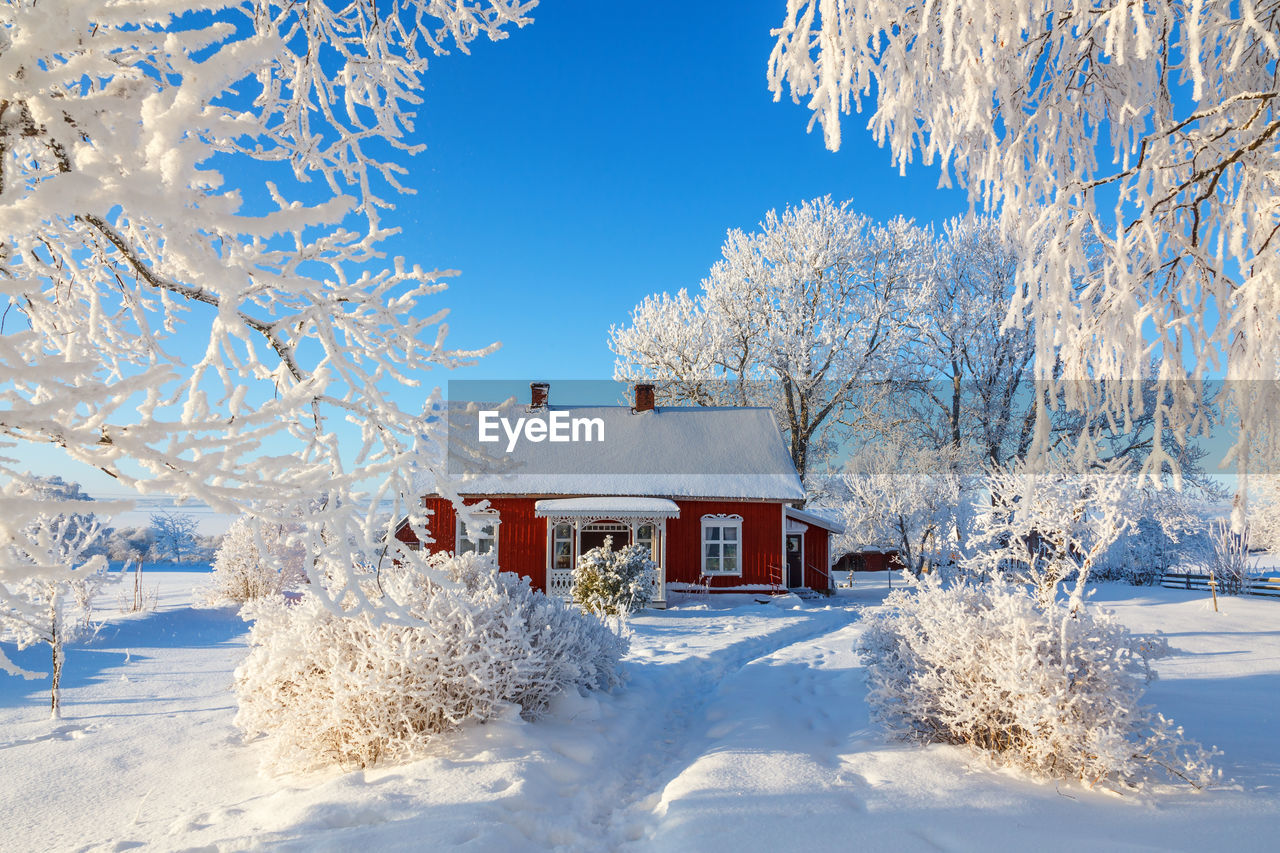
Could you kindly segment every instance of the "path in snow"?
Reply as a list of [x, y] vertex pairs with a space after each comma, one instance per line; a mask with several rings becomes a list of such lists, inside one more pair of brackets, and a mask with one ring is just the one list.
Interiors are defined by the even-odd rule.
[[[231, 612], [188, 609], [191, 576], [166, 579], [162, 612], [123, 620], [69, 658], [66, 719], [55, 725], [42, 718], [42, 686], [0, 678], [0, 847], [18, 850], [283, 850], [422, 849], [490, 851], [640, 851], [1106, 849], [1271, 849], [1271, 831], [1280, 821], [1280, 747], [1272, 734], [1280, 725], [1280, 602], [1228, 600], [1220, 613], [1178, 591], [1103, 588], [1122, 619], [1140, 630], [1163, 629], [1179, 651], [1150, 697], [1196, 736], [1222, 747], [1231, 784], [1202, 795], [1174, 788], [1152, 797], [1118, 797], [993, 769], [958, 748], [890, 744], [868, 720], [862, 666], [852, 650], [861, 629], [857, 604], [876, 602], [882, 591], [792, 609], [718, 598], [703, 606], [690, 597], [671, 610], [637, 617], [627, 688], [612, 695], [565, 696], [536, 724], [510, 715], [439, 740], [419, 762], [365, 771], [268, 778], [257, 774], [258, 746], [243, 743], [232, 724], [231, 674], [244, 652], [244, 626]], [[36, 652], [19, 662], [41, 665]]]
[[312, 845], [312, 816], [329, 815], [329, 828], [342, 831], [331, 839], [339, 846], [406, 843], [407, 833], [485, 850], [603, 850], [643, 837], [651, 825], [647, 810], [700, 746], [689, 738], [701, 738], [708, 707], [720, 695], [717, 687], [752, 662], [783, 648], [840, 630], [857, 617], [853, 606], [783, 610], [768, 604], [730, 609], [721, 604], [712, 609], [684, 609], [636, 618], [634, 651], [628, 662], [629, 682], [624, 690], [612, 696], [565, 697], [547, 718], [532, 725], [514, 717], [475, 727], [440, 747], [440, 755], [405, 767], [362, 775], [385, 791], [411, 791], [426, 784], [437, 791], [472, 791], [466, 804], [429, 800], [417, 815], [392, 799], [357, 809], [352, 826], [334, 826], [334, 816], [351, 812], [340, 803], [352, 794], [343, 784], [279, 831], [257, 838], [272, 845]]

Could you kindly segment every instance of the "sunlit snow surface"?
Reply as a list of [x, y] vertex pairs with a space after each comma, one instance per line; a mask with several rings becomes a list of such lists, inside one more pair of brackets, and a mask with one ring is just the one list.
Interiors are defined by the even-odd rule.
[[[614, 695], [566, 697], [539, 723], [511, 716], [439, 741], [420, 762], [368, 771], [271, 778], [258, 775], [256, 744], [243, 742], [233, 724], [232, 671], [244, 652], [245, 627], [231, 610], [191, 610], [191, 591], [207, 574], [152, 573], [160, 589], [160, 610], [144, 616], [119, 617], [113, 600], [100, 603], [110, 620], [93, 643], [72, 649], [64, 682], [64, 720], [48, 722], [42, 683], [0, 677], [0, 847], [14, 850], [239, 849], [629, 850], [1123, 850], [1273, 849], [1280, 802], [1280, 600], [1222, 599], [1218, 614], [1201, 594], [1103, 584], [1098, 595], [1135, 630], [1164, 630], [1179, 654], [1164, 664], [1147, 698], [1198, 738], [1224, 749], [1222, 788], [1200, 794], [1169, 788], [1144, 797], [1120, 797], [992, 769], [960, 749], [888, 743], [867, 718], [863, 673], [851, 648], [859, 633], [858, 609], [883, 597], [883, 575], [832, 601], [757, 605], [751, 597], [677, 597], [671, 610], [636, 617], [629, 686]], [[43, 664], [44, 652], [33, 648], [17, 658], [30, 669]]]

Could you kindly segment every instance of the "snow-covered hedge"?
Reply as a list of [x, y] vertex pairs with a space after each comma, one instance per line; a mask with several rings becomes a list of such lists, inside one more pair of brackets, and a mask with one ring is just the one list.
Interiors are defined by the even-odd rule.
[[223, 538], [213, 561], [212, 583], [203, 593], [207, 604], [243, 603], [279, 594], [285, 589], [305, 580], [304, 549], [289, 542], [290, 529], [282, 525], [256, 523], [250, 518], [242, 517], [232, 524]]
[[537, 716], [557, 693], [573, 688], [607, 689], [621, 682], [620, 660], [629, 642], [607, 624], [531, 589], [527, 580], [498, 570], [487, 558], [469, 554], [456, 557], [442, 555], [382, 572], [379, 582], [385, 594], [407, 609], [417, 622], [401, 623], [366, 612], [350, 617], [327, 609], [320, 597], [307, 593], [297, 605], [276, 597], [248, 604], [243, 613], [255, 621], [249, 636], [251, 652], [235, 673], [235, 688], [240, 705], [235, 724], [249, 736], [268, 736], [266, 765], [286, 771], [329, 765], [358, 766], [410, 757], [432, 736], [469, 722], [489, 719], [514, 702], [529, 717]]
[[573, 601], [585, 612], [607, 615], [625, 615], [645, 607], [653, 597], [655, 564], [650, 557], [649, 549], [639, 545], [633, 545], [614, 551], [611, 536], [606, 538], [604, 544], [580, 555], [573, 573]]
[[997, 580], [986, 583], [962, 582], [949, 586], [928, 579], [911, 589], [893, 592], [882, 607], [869, 612], [860, 650], [866, 658], [873, 715], [898, 737], [924, 742], [962, 744], [988, 752], [999, 762], [1020, 767], [1033, 773], [1114, 787], [1140, 787], [1153, 776], [1180, 779], [1199, 787], [1211, 781], [1210, 754], [1183, 737], [1182, 730], [1138, 701], [1153, 674], [1149, 661], [1169, 653], [1164, 638], [1133, 635], [1104, 610], [1056, 602], [1046, 607], [1022, 587]]

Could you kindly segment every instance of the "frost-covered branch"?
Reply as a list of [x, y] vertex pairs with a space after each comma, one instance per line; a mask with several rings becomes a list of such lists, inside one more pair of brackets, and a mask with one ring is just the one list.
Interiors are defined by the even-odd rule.
[[[387, 503], [421, 525], [412, 478], [438, 443], [437, 427], [423, 419], [437, 395], [401, 404], [402, 389], [421, 387], [428, 369], [460, 364], [490, 351], [446, 349], [444, 312], [425, 306], [449, 273], [382, 257], [381, 243], [396, 233], [379, 218], [402, 191], [403, 157], [422, 149], [414, 134], [427, 60], [483, 37], [496, 40], [529, 21], [526, 0], [390, 0], [386, 3], [261, 0], [216, 0], [195, 10], [171, 0], [144, 0], [124, 5], [107, 0], [21, 0], [0, 9], [0, 293], [5, 321], [0, 344], [0, 449], [48, 441], [135, 488], [202, 500], [219, 512], [252, 511], [284, 523], [300, 507], [310, 510], [300, 538], [314, 571], [331, 579], [335, 600], [363, 601], [364, 589], [351, 569], [382, 547]], [[0, 541], [10, 541], [39, 511], [20, 504], [0, 521]], [[21, 483], [25, 476], [10, 458], [0, 458], [0, 475]]]
[[[1053, 382], [1090, 379], [1062, 389], [1071, 408], [1131, 414], [1136, 401], [1107, 396], [1095, 382], [1149, 377], [1168, 386], [1222, 372], [1228, 380], [1265, 380], [1263, 387], [1233, 382], [1229, 403], [1241, 420], [1242, 436], [1234, 455], [1242, 466], [1249, 434], [1277, 430], [1280, 371], [1280, 257], [1273, 240], [1280, 226], [1280, 91], [1280, 1], [1236, 3], [1162, 0], [1140, 4], [1065, 0], [969, 0], [905, 5], [887, 0], [789, 0], [768, 67], [771, 90], [806, 102], [831, 149], [840, 147], [842, 117], [873, 99], [867, 127], [901, 170], [917, 158], [940, 167], [942, 184], [959, 183], [975, 202], [1000, 215], [1006, 233], [1037, 249], [1024, 255], [1006, 325], [1034, 325], [1037, 379]], [[1176, 395], [1153, 412], [1157, 434], [1194, 435], [1205, 427], [1188, 395]], [[1162, 459], [1155, 453], [1142, 474], [1157, 480]]]

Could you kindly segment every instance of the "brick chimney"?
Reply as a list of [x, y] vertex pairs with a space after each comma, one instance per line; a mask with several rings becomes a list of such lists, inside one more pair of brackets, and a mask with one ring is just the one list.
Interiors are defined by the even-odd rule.
[[545, 408], [549, 403], [549, 393], [550, 383], [546, 382], [533, 382], [530, 384], [531, 396], [531, 408], [536, 409]]
[[654, 385], [647, 383], [640, 383], [635, 386], [633, 411], [637, 412], [652, 411], [655, 407]]

